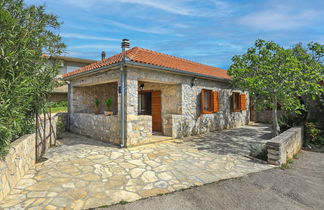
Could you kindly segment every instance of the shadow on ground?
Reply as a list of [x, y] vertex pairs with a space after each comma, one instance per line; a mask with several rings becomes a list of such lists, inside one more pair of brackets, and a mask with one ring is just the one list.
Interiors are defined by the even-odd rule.
[[228, 130], [218, 131], [199, 136], [192, 137], [188, 138], [192, 143], [191, 145], [195, 147], [200, 150], [211, 152], [223, 155], [229, 154], [244, 155], [249, 155], [249, 145], [256, 143], [261, 144], [265, 144], [268, 140], [272, 138], [272, 135], [270, 126], [265, 124], [256, 124], [250, 125], [244, 127]]

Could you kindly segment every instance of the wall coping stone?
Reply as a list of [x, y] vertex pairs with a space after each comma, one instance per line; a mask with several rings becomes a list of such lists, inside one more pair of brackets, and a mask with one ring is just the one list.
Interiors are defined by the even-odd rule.
[[279, 135], [269, 140], [266, 144], [266, 146], [268, 154], [268, 163], [278, 165], [282, 164], [287, 162], [287, 160], [292, 158], [296, 153], [298, 153], [302, 146], [303, 140], [303, 127], [301, 126], [297, 126], [289, 129], [285, 131]]

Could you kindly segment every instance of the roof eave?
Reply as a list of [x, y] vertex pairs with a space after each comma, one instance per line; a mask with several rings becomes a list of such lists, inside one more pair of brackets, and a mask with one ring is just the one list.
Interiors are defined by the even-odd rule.
[[68, 76], [63, 78], [63, 80], [70, 81], [68, 80], [74, 79], [78, 77], [84, 76], [85, 75], [94, 73], [98, 72], [102, 70], [107, 70], [107, 69], [115, 67], [120, 65], [124, 62], [119, 62], [105, 66], [94, 69], [87, 71], [82, 72]]
[[145, 67], [149, 68], [153, 68], [158, 69], [175, 73], [187, 75], [203, 78], [215, 80], [224, 82], [228, 82], [232, 80], [231, 79], [223, 78], [202, 74], [191, 72], [186, 71], [177, 69], [170, 68], [158, 66], [150, 64], [146, 64], [132, 61], [125, 61], [126, 64], [137, 66]]
[[230, 79], [217, 77], [208, 75], [191, 72], [181, 70], [177, 69], [170, 68], [158, 66], [150, 64], [146, 64], [132, 61], [126, 61], [123, 61], [112, 64], [95, 69], [90, 70], [88, 71], [82, 72], [69, 76], [63, 78], [63, 79], [68, 81], [69, 80], [79, 77], [89, 74], [97, 72], [118, 66], [119, 65], [125, 64], [130, 65], [142, 67], [151, 68], [162, 70], [175, 73], [184, 75], [188, 75], [202, 78], [215, 80], [224, 82], [228, 82], [232, 80]]

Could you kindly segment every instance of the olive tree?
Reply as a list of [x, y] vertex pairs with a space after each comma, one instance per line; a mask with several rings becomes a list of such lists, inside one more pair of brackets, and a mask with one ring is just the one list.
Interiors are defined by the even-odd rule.
[[[48, 56], [54, 56], [61, 54], [65, 46], [57, 32], [60, 25], [56, 16], [45, 12], [44, 6], [26, 6], [22, 0], [0, 0], [0, 100], [0, 156], [2, 156], [8, 151], [8, 147], [11, 141], [26, 133], [33, 131], [35, 113], [40, 111], [48, 95], [51, 91], [55, 83], [54, 79], [58, 72], [58, 66], [56, 61], [49, 63], [48, 58]], [[43, 53], [49, 55], [44, 57]]]
[[323, 93], [323, 89], [319, 82], [323, 80], [323, 64], [322, 60], [324, 53], [324, 46], [317, 43], [310, 43], [304, 48], [300, 43], [291, 48], [286, 49], [271, 41], [257, 40], [254, 46], [248, 49], [246, 53], [242, 55], [237, 55], [232, 58], [232, 65], [230, 66], [229, 73], [233, 80], [233, 85], [249, 92], [253, 101], [257, 100], [258, 109], [272, 108], [273, 134], [278, 135], [280, 131], [278, 120], [278, 114], [277, 107], [279, 103], [282, 109], [291, 112], [299, 114], [301, 110], [305, 110], [305, 106], [299, 101], [299, 96], [308, 95], [314, 96]]

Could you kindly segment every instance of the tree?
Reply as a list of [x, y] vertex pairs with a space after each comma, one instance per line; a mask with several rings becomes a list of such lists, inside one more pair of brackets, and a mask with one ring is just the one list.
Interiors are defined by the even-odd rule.
[[53, 57], [63, 52], [65, 46], [62, 41], [60, 36], [55, 33], [61, 24], [57, 21], [57, 17], [51, 14], [46, 14], [44, 6], [26, 6], [22, 0], [0, 0], [0, 99], [0, 156], [3, 156], [8, 150], [11, 141], [19, 137], [24, 134], [32, 132], [34, 125], [34, 117], [36, 112], [40, 112], [45, 102], [55, 83], [54, 79], [58, 72], [58, 62], [54, 60], [52, 63], [49, 63], [47, 57], [43, 56], [43, 52]]
[[241, 89], [249, 91], [251, 98], [258, 101], [257, 105], [259, 109], [272, 108], [273, 132], [275, 136], [279, 134], [280, 130], [278, 119], [277, 107], [279, 103], [282, 109], [291, 112], [299, 114], [301, 110], [305, 110], [305, 106], [299, 101], [299, 96], [308, 95], [314, 96], [324, 92], [319, 82], [323, 80], [323, 64], [322, 60], [324, 53], [324, 46], [317, 43], [309, 43], [305, 49], [300, 43], [289, 49], [286, 49], [271, 41], [257, 40], [254, 47], [249, 48], [245, 54], [241, 55], [237, 55], [232, 58], [232, 65], [230, 66], [229, 73], [233, 80], [233, 84]]

